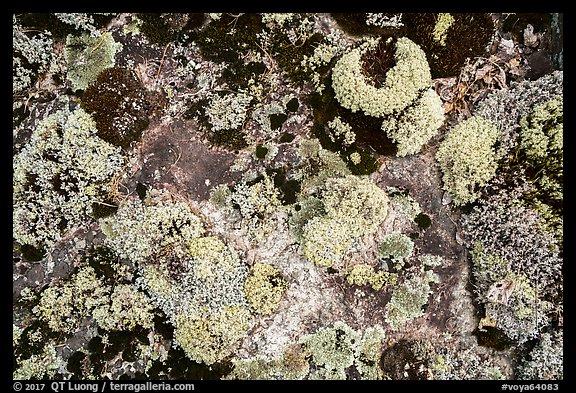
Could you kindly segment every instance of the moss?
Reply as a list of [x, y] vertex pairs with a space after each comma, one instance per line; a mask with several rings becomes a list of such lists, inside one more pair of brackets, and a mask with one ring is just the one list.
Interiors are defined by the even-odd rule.
[[269, 315], [277, 309], [283, 295], [287, 288], [287, 283], [275, 266], [263, 263], [255, 263], [252, 267], [249, 275], [244, 284], [244, 291], [248, 302], [254, 309], [256, 313], [264, 315]]
[[297, 98], [295, 97], [291, 98], [286, 104], [286, 109], [291, 112], [295, 112], [298, 110], [299, 106], [299, 102]]
[[139, 139], [144, 129], [148, 127], [149, 121], [146, 108], [148, 104], [144, 88], [134, 72], [130, 69], [119, 67], [113, 67], [105, 70], [99, 74], [95, 82], [86, 91], [82, 97], [82, 106], [87, 112], [91, 113], [96, 122], [99, 136], [104, 140], [114, 145], [126, 148]]
[[284, 132], [279, 139], [279, 143], [288, 143], [292, 142], [295, 138], [295, 135], [291, 133], [287, 132]]
[[282, 113], [275, 113], [270, 115], [270, 126], [271, 130], [276, 130], [281, 128], [283, 124], [287, 119], [288, 117], [286, 114]]
[[487, 326], [480, 329], [475, 329], [472, 333], [477, 339], [478, 345], [487, 347], [492, 348], [499, 351], [503, 351], [511, 347], [513, 343], [513, 341], [509, 339], [503, 331], [495, 327]]
[[206, 27], [199, 31], [190, 33], [191, 40], [199, 47], [204, 58], [217, 62], [225, 62], [237, 72], [244, 66], [243, 58], [250, 50], [259, 51], [257, 35], [264, 27], [259, 14], [251, 13], [245, 13], [237, 17], [228, 14], [224, 14], [217, 20], [212, 20]]
[[432, 222], [432, 221], [429, 216], [423, 213], [419, 213], [414, 219], [414, 220], [418, 225], [421, 230], [425, 230], [431, 226]]
[[297, 195], [301, 190], [301, 182], [296, 179], [289, 179], [286, 174], [286, 170], [282, 168], [277, 168], [275, 169], [266, 169], [267, 175], [273, 178], [274, 184], [280, 192], [280, 199], [283, 205], [290, 205], [295, 203], [297, 199]]
[[484, 55], [495, 31], [495, 27], [490, 14], [486, 13], [455, 13], [451, 14], [433, 13], [407, 13], [402, 16], [406, 27], [406, 34], [409, 38], [422, 47], [427, 56], [433, 78], [448, 77], [457, 75], [465, 62], [466, 58], [472, 58]]
[[181, 13], [138, 13], [137, 16], [142, 22], [139, 28], [142, 33], [146, 36], [151, 43], [164, 46], [177, 40], [182, 33], [185, 27], [196, 27], [201, 26], [204, 21], [201, 14], [197, 14], [190, 20], [189, 14]]
[[35, 247], [29, 244], [22, 244], [19, 248], [23, 258], [27, 261], [34, 262], [42, 260], [46, 254], [46, 251], [40, 248]]
[[[311, 81], [312, 75], [303, 63], [306, 58], [312, 56], [316, 47], [323, 40], [323, 35], [317, 32], [313, 32], [311, 28], [312, 24], [310, 19], [304, 14], [295, 14], [293, 18], [285, 23], [281, 28], [273, 28], [270, 34], [270, 46], [269, 53], [273, 57], [292, 83], [298, 84]], [[291, 36], [296, 38], [290, 38]]]
[[92, 37], [85, 33], [78, 37], [70, 35], [67, 38], [64, 53], [67, 65], [67, 78], [72, 84], [73, 90], [86, 90], [96, 79], [100, 72], [115, 65], [115, 54], [121, 50], [122, 44], [116, 43], [111, 34], [106, 32], [100, 36]]
[[264, 159], [264, 158], [268, 152], [268, 149], [261, 144], [258, 144], [256, 147], [255, 154], [258, 159]]

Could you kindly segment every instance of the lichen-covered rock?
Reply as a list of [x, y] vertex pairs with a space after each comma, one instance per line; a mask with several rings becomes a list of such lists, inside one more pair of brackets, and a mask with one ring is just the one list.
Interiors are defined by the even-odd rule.
[[74, 110], [62, 109], [46, 117], [39, 122], [28, 143], [13, 159], [13, 207], [13, 237], [22, 245], [30, 245], [37, 248], [50, 248], [69, 229], [90, 219], [93, 202], [105, 199], [110, 189], [110, 182], [123, 166], [125, 159], [120, 150], [97, 137], [96, 125], [91, 116], [81, 109]]

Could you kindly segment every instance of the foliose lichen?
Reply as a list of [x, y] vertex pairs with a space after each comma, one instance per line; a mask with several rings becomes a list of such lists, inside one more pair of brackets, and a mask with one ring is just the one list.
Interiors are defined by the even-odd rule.
[[104, 32], [97, 36], [92, 36], [86, 32], [79, 36], [69, 35], [66, 40], [66, 46], [64, 50], [64, 54], [67, 66], [67, 79], [71, 82], [73, 90], [86, 90], [89, 85], [94, 82], [100, 72], [115, 65], [115, 56], [122, 48], [122, 44], [115, 41], [110, 32]]

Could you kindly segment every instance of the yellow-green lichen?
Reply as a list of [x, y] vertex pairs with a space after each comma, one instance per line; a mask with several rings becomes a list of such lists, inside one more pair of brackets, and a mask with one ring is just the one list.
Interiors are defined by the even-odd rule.
[[254, 308], [255, 312], [259, 314], [268, 315], [277, 309], [283, 295], [287, 288], [287, 284], [277, 268], [269, 264], [257, 262], [253, 265], [249, 275], [246, 279], [244, 286], [244, 290], [248, 303]]
[[396, 275], [388, 272], [376, 271], [372, 265], [364, 263], [360, 263], [349, 268], [346, 274], [346, 280], [351, 285], [370, 285], [375, 290], [379, 290], [385, 285], [394, 285], [396, 281]]
[[454, 17], [449, 13], [439, 13], [436, 20], [436, 24], [432, 33], [433, 39], [441, 45], [444, 46], [446, 45], [446, 38], [448, 30], [455, 21]]
[[60, 284], [54, 284], [45, 289], [42, 293], [37, 307], [34, 310], [41, 320], [45, 321], [50, 329], [57, 332], [67, 333], [67, 334], [75, 332], [83, 319], [90, 316], [95, 308], [107, 303], [109, 299], [110, 289], [108, 286], [102, 284], [92, 267], [87, 266], [81, 268], [72, 276], [70, 280]]
[[377, 88], [366, 80], [362, 71], [361, 60], [362, 55], [375, 46], [379, 40], [370, 41], [344, 54], [333, 67], [332, 74], [332, 85], [337, 100], [342, 106], [355, 112], [361, 110], [368, 116], [381, 117], [404, 109], [417, 98], [420, 91], [430, 86], [432, 81], [429, 67], [424, 53], [419, 46], [406, 37], [402, 37], [397, 40], [394, 57], [396, 61], [396, 65], [387, 71], [384, 87]]
[[176, 314], [174, 318], [174, 324], [176, 328], [174, 335], [175, 340], [179, 344], [190, 359], [210, 365], [221, 360], [232, 353], [240, 341], [245, 335], [250, 326], [251, 316], [247, 308], [230, 306], [215, 312], [207, 312], [207, 310], [201, 310], [184, 313]]

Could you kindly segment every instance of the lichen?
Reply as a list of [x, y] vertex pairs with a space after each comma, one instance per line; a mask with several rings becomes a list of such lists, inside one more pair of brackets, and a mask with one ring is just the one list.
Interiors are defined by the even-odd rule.
[[244, 290], [248, 303], [252, 306], [256, 313], [264, 315], [269, 315], [277, 309], [282, 298], [287, 288], [287, 283], [278, 270], [272, 265], [264, 263], [256, 263], [251, 268], [250, 273], [244, 284]]
[[386, 304], [385, 311], [385, 321], [390, 324], [391, 329], [397, 331], [403, 328], [406, 324], [414, 319], [424, 315], [424, 311], [422, 309], [428, 302], [429, 297], [432, 292], [430, 284], [439, 282], [438, 275], [429, 270], [425, 270], [421, 268], [414, 271], [404, 280], [400, 282], [394, 290], [390, 301]]
[[174, 318], [175, 327], [174, 338], [190, 359], [210, 365], [222, 359], [232, 353], [238, 343], [245, 335], [250, 325], [250, 313], [246, 308], [229, 306], [223, 308], [219, 311], [206, 313], [201, 310], [184, 314], [176, 314]]
[[344, 322], [337, 321], [330, 327], [322, 327], [313, 333], [300, 337], [299, 341], [302, 345], [306, 354], [311, 357], [311, 362], [315, 367], [308, 376], [309, 379], [347, 379], [347, 371], [349, 367], [355, 366], [363, 379], [381, 379], [382, 375], [378, 361], [384, 337], [384, 332], [381, 326], [377, 325], [368, 328], [364, 331], [358, 331], [353, 329]]
[[483, 186], [496, 175], [497, 165], [494, 146], [499, 136], [498, 129], [489, 121], [479, 116], [474, 116], [461, 122], [449, 131], [445, 138], [441, 143], [436, 155], [436, 159], [439, 164], [443, 174], [443, 187], [453, 198], [455, 204], [462, 205], [475, 201], [480, 195], [478, 189]]
[[378, 245], [377, 253], [380, 258], [387, 259], [389, 258], [398, 263], [403, 264], [405, 259], [413, 255], [414, 251], [414, 242], [407, 236], [398, 231], [394, 231], [386, 235]]
[[28, 143], [13, 159], [13, 206], [13, 237], [21, 244], [41, 248], [50, 248], [69, 229], [90, 219], [92, 203], [105, 198], [110, 189], [112, 179], [121, 169], [125, 160], [119, 149], [98, 138], [94, 120], [82, 109], [71, 110], [62, 109], [44, 118], [39, 122]]
[[321, 198], [323, 206], [324, 215], [311, 218], [303, 227], [301, 247], [303, 255], [312, 262], [321, 266], [330, 267], [339, 262], [356, 239], [373, 232], [386, 217], [388, 199], [384, 191], [366, 178], [349, 175], [342, 178], [326, 178]]
[[392, 273], [380, 271], [376, 271], [372, 265], [364, 263], [360, 263], [349, 268], [346, 274], [346, 280], [351, 285], [370, 285], [373, 289], [377, 291], [386, 285], [394, 285], [396, 281], [397, 277]]
[[67, 78], [70, 82], [74, 90], [86, 90], [90, 84], [94, 82], [100, 72], [115, 65], [115, 56], [122, 48], [122, 44], [115, 41], [109, 32], [105, 32], [93, 37], [89, 34], [85, 33], [79, 36], [69, 35], [66, 40], [66, 46], [64, 50], [64, 54], [67, 65]]
[[417, 98], [420, 91], [427, 88], [431, 85], [431, 76], [424, 52], [408, 38], [403, 37], [398, 39], [395, 48], [396, 65], [387, 71], [384, 86], [378, 89], [368, 82], [365, 78], [361, 68], [361, 56], [374, 47], [379, 41], [369, 41], [357, 48], [351, 50], [343, 55], [334, 66], [332, 72], [332, 84], [337, 100], [342, 106], [355, 112], [361, 110], [367, 115], [378, 117], [391, 114], [396, 111], [401, 111]]

